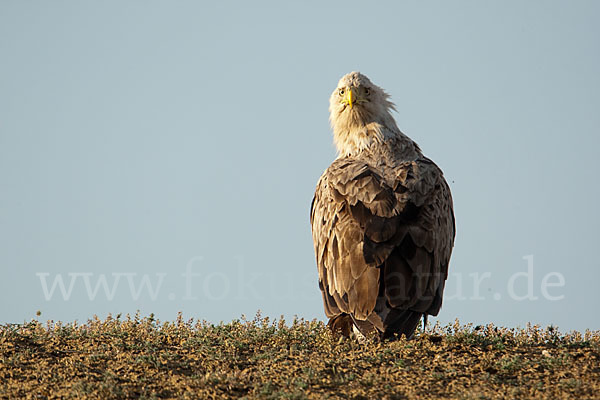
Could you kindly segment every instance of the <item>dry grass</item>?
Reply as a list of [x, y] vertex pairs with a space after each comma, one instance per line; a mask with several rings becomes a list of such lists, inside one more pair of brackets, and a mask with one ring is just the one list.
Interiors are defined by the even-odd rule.
[[600, 332], [560, 334], [551, 328], [529, 327], [525, 329], [461, 326], [457, 323], [446, 327], [435, 326], [413, 340], [362, 344], [352, 340], [334, 340], [321, 322], [298, 320], [290, 324], [258, 316], [252, 321], [241, 320], [219, 325], [181, 320], [159, 323], [153, 317], [92, 319], [85, 324], [32, 323], [0, 326], [0, 398], [96, 398], [117, 399], [140, 398], [273, 398], [412, 399], [441, 398], [464, 399], [533, 398], [547, 399], [598, 398], [600, 391]]

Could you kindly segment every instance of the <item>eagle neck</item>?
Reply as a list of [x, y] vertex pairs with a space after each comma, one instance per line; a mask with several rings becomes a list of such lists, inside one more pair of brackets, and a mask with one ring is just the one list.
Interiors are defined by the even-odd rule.
[[374, 122], [359, 126], [334, 126], [334, 142], [338, 151], [338, 158], [349, 157], [359, 157], [367, 154], [372, 155], [384, 153], [394, 153], [402, 159], [416, 159], [421, 153], [418, 145], [400, 131], [394, 123], [392, 127], [388, 127], [380, 123]]

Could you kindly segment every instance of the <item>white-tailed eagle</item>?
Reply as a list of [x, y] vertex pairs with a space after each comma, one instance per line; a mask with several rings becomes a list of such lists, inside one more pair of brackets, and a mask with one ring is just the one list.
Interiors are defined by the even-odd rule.
[[330, 328], [346, 336], [352, 333], [367, 335], [374, 333], [385, 339], [403, 334], [411, 338], [422, 316], [437, 315], [440, 309], [455, 235], [455, 226], [451, 193], [440, 168], [423, 154], [417, 144], [399, 130], [391, 114], [394, 107], [386, 93], [358, 71], [343, 76], [330, 98], [330, 120], [339, 156], [323, 174], [318, 182], [311, 209], [311, 224], [319, 276], [319, 283]]

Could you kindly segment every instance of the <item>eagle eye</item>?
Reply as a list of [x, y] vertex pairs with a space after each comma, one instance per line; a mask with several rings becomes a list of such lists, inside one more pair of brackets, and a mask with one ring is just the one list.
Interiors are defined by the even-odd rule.
[[340, 88], [338, 92], [340, 96], [344, 96], [345, 92], [345, 89], [344, 88]]
[[365, 95], [369, 96], [370, 94], [370, 88], [365, 88], [364, 93], [365, 91]]

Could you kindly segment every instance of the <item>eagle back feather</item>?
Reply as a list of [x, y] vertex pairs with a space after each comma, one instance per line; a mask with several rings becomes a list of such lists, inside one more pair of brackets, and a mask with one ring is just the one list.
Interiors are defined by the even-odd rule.
[[[436, 315], [441, 305], [443, 289], [454, 238], [454, 221], [450, 191], [440, 169], [430, 160], [421, 156], [411, 161], [402, 161], [392, 165], [380, 164], [386, 157], [371, 150], [355, 156], [338, 158], [324, 173], [319, 180], [311, 209], [311, 223], [320, 284], [323, 293], [326, 315], [331, 318], [346, 312], [361, 321], [367, 320], [376, 310], [378, 299], [389, 307], [408, 308], [415, 311]], [[385, 315], [380, 315], [382, 322], [376, 325], [385, 325]]]

